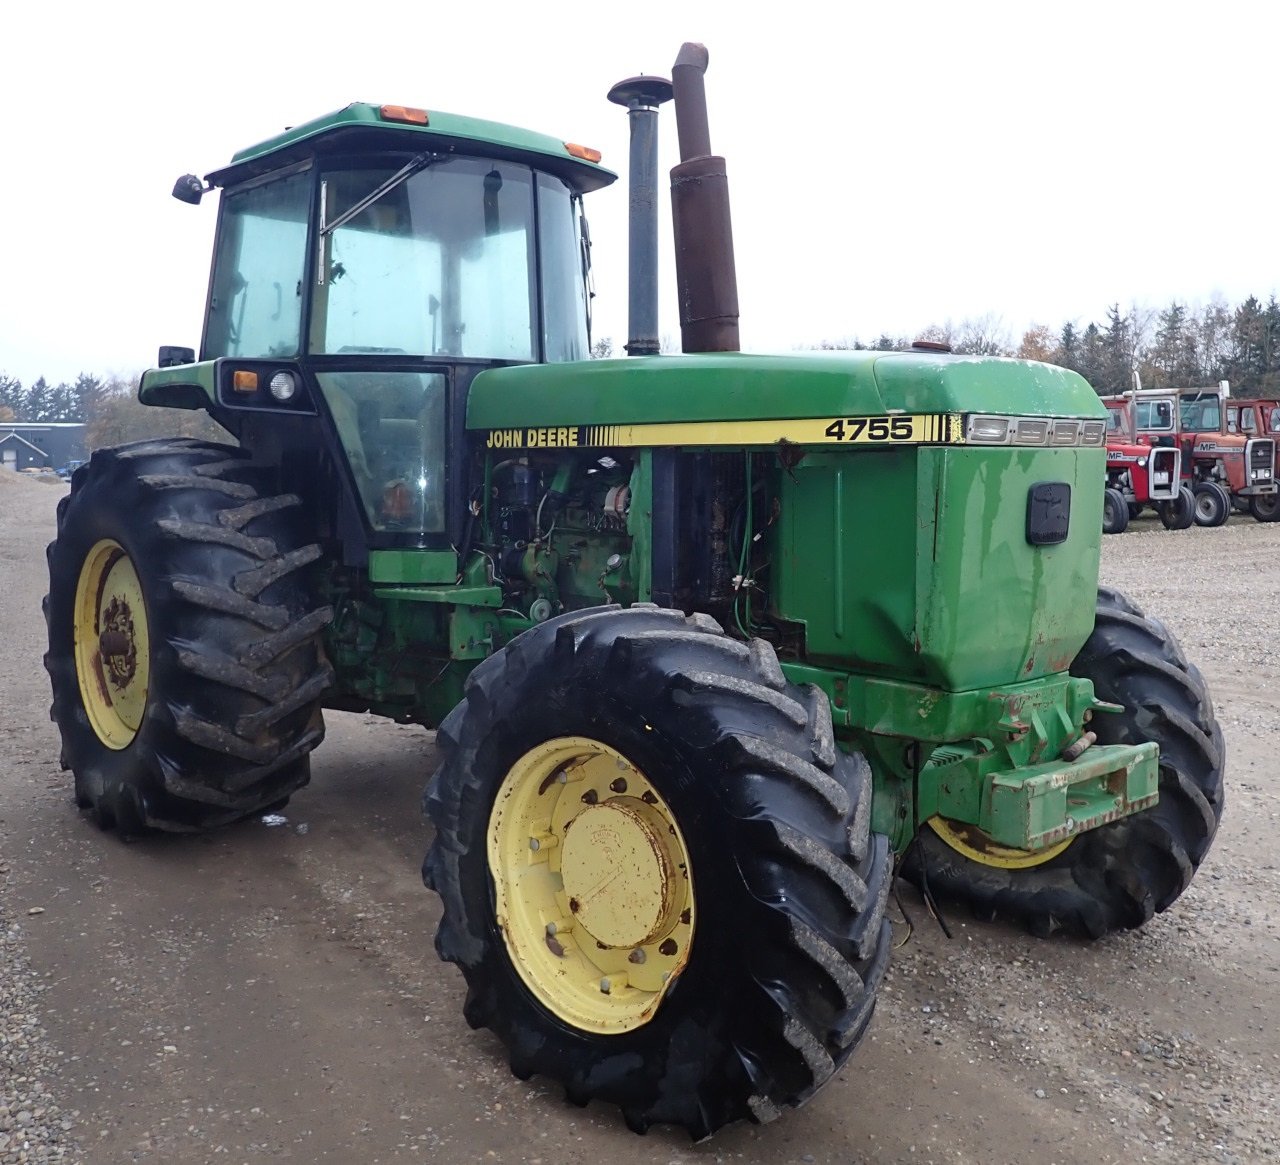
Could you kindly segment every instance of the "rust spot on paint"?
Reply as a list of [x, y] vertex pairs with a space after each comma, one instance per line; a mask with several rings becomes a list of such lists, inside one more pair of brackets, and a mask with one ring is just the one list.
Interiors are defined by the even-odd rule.
[[571, 897], [569, 900], [569, 908], [571, 912], [575, 914], [579, 912], [580, 908], [580, 901], [575, 897]]

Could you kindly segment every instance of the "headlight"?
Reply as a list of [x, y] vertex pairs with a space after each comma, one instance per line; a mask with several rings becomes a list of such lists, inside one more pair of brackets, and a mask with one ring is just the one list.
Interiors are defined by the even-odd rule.
[[1145, 467], [1147, 464], [1147, 457], [1139, 457], [1137, 461], [1137, 467]]
[[1010, 418], [998, 416], [990, 416], [974, 415], [969, 418], [966, 440], [971, 443], [1002, 444], [1008, 443], [1009, 439]]
[[1106, 421], [1084, 421], [1081, 428], [1081, 444], [1085, 446], [1100, 446], [1104, 444], [1106, 431]]
[[281, 402], [286, 402], [294, 396], [297, 390], [297, 380], [293, 373], [283, 370], [273, 374], [268, 386], [270, 394], [277, 400]]
[[1014, 439], [1014, 444], [1025, 445], [1045, 445], [1049, 434], [1049, 421], [1040, 419], [1024, 418], [1017, 421]]
[[1053, 422], [1050, 443], [1055, 446], [1072, 446], [1076, 444], [1079, 436], [1080, 422], [1075, 420], [1058, 420]]

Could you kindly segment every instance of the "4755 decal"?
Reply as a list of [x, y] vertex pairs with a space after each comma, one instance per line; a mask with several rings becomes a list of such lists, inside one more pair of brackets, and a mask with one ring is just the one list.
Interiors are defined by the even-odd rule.
[[833, 440], [855, 442], [909, 442], [917, 439], [914, 421], [931, 419], [906, 416], [890, 417], [856, 417], [832, 420], [825, 430], [825, 435]]

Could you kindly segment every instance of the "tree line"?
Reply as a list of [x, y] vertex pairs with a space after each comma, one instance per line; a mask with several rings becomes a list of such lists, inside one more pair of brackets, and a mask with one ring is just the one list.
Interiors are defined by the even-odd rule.
[[124, 379], [81, 373], [73, 384], [61, 383], [51, 386], [43, 376], [25, 389], [20, 380], [0, 373], [0, 422], [25, 422], [38, 423], [79, 422], [85, 424], [85, 444], [87, 449], [164, 436], [184, 436], [223, 441], [231, 440], [228, 434], [202, 410], [188, 410], [145, 406], [137, 399], [138, 377]]
[[84, 422], [88, 420], [101, 400], [118, 388], [114, 383], [86, 373], [81, 373], [73, 384], [62, 382], [51, 386], [42, 375], [29, 387], [24, 387], [20, 380], [0, 373], [0, 421], [21, 422]]
[[947, 344], [957, 353], [1016, 357], [1050, 362], [1078, 371], [1102, 396], [1122, 392], [1133, 386], [1133, 374], [1138, 372], [1143, 388], [1203, 387], [1228, 379], [1234, 396], [1280, 398], [1280, 304], [1274, 294], [1264, 303], [1252, 295], [1234, 307], [1218, 300], [1198, 309], [1175, 301], [1163, 309], [1109, 305], [1101, 322], [1065, 322], [1056, 332], [1045, 324], [1031, 325], [1016, 344], [998, 316], [993, 315], [927, 327], [914, 339], [884, 335], [867, 344], [856, 338], [819, 343], [819, 349], [906, 350], [917, 338]]

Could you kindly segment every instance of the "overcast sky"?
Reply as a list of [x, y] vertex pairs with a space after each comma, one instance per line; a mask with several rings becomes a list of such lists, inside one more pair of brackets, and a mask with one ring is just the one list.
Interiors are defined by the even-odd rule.
[[[1015, 338], [1028, 323], [1100, 320], [1107, 304], [1230, 301], [1280, 290], [1277, 225], [1277, 6], [1262, 0], [1205, 4], [1026, 0], [1020, 3], [684, 3], [306, 3], [230, 0], [206, 5], [71, 2], [9, 9], [0, 62], [0, 373], [71, 380], [80, 370], [127, 374], [152, 364], [159, 343], [198, 345], [216, 200], [192, 208], [169, 197], [174, 177], [220, 167], [235, 150], [354, 100], [409, 104], [505, 121], [599, 147], [612, 169], [626, 170], [627, 117], [604, 97], [613, 82], [640, 72], [667, 74], [681, 40], [702, 40], [711, 52], [708, 85], [713, 147], [728, 158], [745, 348], [768, 351], [845, 337], [911, 333], [928, 324], [996, 312]], [[597, 333], [625, 341], [625, 183], [588, 199], [596, 255]], [[664, 217], [662, 331], [679, 334]], [[662, 126], [663, 173], [677, 158], [669, 105]]]

